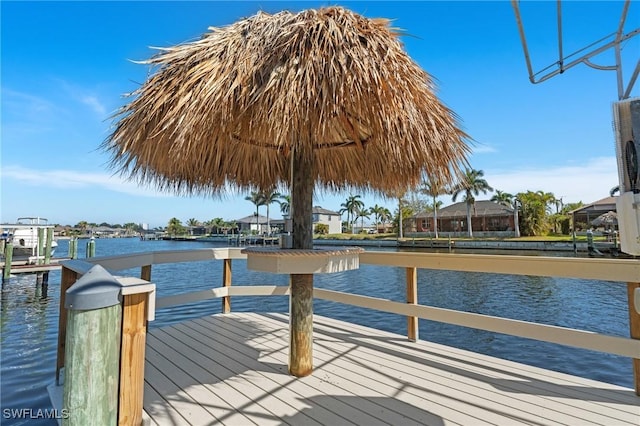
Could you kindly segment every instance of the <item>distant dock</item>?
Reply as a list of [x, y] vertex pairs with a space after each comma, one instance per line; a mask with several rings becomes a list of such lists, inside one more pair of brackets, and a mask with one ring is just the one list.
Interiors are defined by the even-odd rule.
[[[65, 258], [55, 258], [50, 260], [50, 263], [46, 264], [36, 264], [30, 263], [26, 260], [18, 261], [13, 261], [10, 266], [10, 271], [7, 273], [13, 275], [21, 274], [38, 273], [47, 272], [55, 270], [59, 270], [61, 267], [60, 262], [71, 259], [67, 257]], [[0, 268], [4, 271], [7, 266], [3, 260], [0, 264]]]

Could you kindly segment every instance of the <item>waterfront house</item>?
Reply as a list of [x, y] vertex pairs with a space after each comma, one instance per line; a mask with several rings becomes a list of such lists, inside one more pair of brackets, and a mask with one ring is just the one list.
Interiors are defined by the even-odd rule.
[[[514, 223], [514, 212], [513, 208], [487, 200], [478, 200], [472, 207], [472, 228], [475, 236], [513, 236], [515, 228]], [[437, 210], [437, 222], [439, 236], [459, 236], [468, 232], [467, 221], [467, 206], [465, 202], [459, 202]], [[405, 234], [412, 233], [424, 233], [428, 235], [435, 232], [434, 223], [434, 212], [422, 212], [406, 220], [404, 226]]]
[[585, 230], [589, 228], [592, 221], [601, 215], [610, 212], [616, 212], [616, 202], [615, 197], [606, 197], [569, 212], [572, 218], [572, 223], [574, 224], [574, 228], [578, 231]]
[[266, 216], [253, 214], [234, 221], [238, 224], [237, 225], [240, 233], [251, 233], [262, 234], [267, 232], [267, 220]]
[[313, 218], [313, 223], [314, 229], [317, 224], [324, 224], [328, 226], [328, 234], [337, 234], [342, 232], [341, 221], [341, 215], [337, 212], [322, 208], [321, 206], [314, 206], [312, 210]]

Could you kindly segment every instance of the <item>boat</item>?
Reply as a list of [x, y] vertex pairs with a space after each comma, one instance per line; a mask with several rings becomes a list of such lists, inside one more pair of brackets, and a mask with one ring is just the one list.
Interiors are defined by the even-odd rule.
[[[49, 225], [47, 218], [35, 217], [20, 217], [15, 224], [4, 224], [0, 225], [3, 231], [0, 237], [3, 241], [3, 246], [9, 243], [13, 244], [13, 259], [26, 259], [30, 262], [36, 261], [39, 257], [43, 257], [44, 253], [44, 247], [41, 256], [39, 252], [39, 237], [40, 229], [52, 229], [48, 232], [53, 232], [54, 225]], [[50, 254], [52, 257], [58, 245], [56, 241], [52, 239], [51, 244], [51, 250]], [[46, 245], [46, 237], [43, 244]]]

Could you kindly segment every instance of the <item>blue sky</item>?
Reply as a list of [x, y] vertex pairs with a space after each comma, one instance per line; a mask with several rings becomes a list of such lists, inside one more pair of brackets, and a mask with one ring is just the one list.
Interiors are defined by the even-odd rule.
[[[294, 11], [333, 4], [345, 6], [366, 16], [391, 18], [410, 35], [402, 38], [409, 55], [436, 79], [440, 98], [460, 116], [464, 129], [476, 142], [470, 161], [473, 168], [483, 170], [491, 187], [514, 194], [526, 190], [552, 192], [566, 202], [591, 202], [604, 197], [618, 182], [611, 109], [618, 96], [616, 74], [579, 65], [537, 86], [530, 83], [511, 2], [269, 2], [1, 2], [1, 190], [0, 223], [12, 222], [20, 216], [46, 216], [52, 223], [75, 224], [80, 221], [118, 223], [133, 222], [165, 227], [170, 218], [207, 220], [217, 217], [232, 220], [252, 214], [255, 207], [240, 194], [231, 194], [223, 199], [176, 197], [122, 180], [107, 168], [109, 157], [98, 149], [113, 125], [110, 115], [126, 101], [122, 95], [133, 90], [148, 77], [149, 68], [131, 61], [146, 59], [155, 53], [150, 46], [165, 47], [199, 38], [211, 26], [222, 26], [260, 11], [275, 12], [285, 9]], [[593, 2], [563, 2], [564, 54], [570, 54], [617, 30], [623, 3], [619, 1]], [[535, 72], [555, 62], [558, 55], [556, 2], [525, 2], [520, 6]], [[640, 54], [640, 36], [623, 44], [623, 77], [626, 85]], [[350, 193], [318, 194], [314, 204], [337, 211]], [[640, 26], [640, 3], [632, 1], [625, 32]], [[367, 207], [379, 204], [394, 210], [397, 202], [368, 195], [362, 197]], [[593, 59], [598, 65], [614, 65], [612, 50]], [[270, 209], [279, 217], [277, 204]], [[640, 94], [636, 83], [632, 97]], [[450, 197], [440, 197], [448, 205]]]

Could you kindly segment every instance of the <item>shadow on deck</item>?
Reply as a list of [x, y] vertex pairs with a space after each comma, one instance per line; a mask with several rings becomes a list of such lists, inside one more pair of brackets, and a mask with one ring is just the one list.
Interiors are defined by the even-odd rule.
[[308, 377], [296, 379], [288, 374], [288, 315], [278, 314], [232, 313], [215, 315], [149, 331], [146, 358], [144, 408], [152, 423], [162, 425], [257, 424], [261, 425], [302, 424], [390, 424], [394, 425], [495, 424], [602, 424], [637, 424], [640, 417], [640, 399], [630, 389], [542, 369], [428, 342], [409, 342], [405, 337], [320, 316], [314, 316], [314, 374]]

